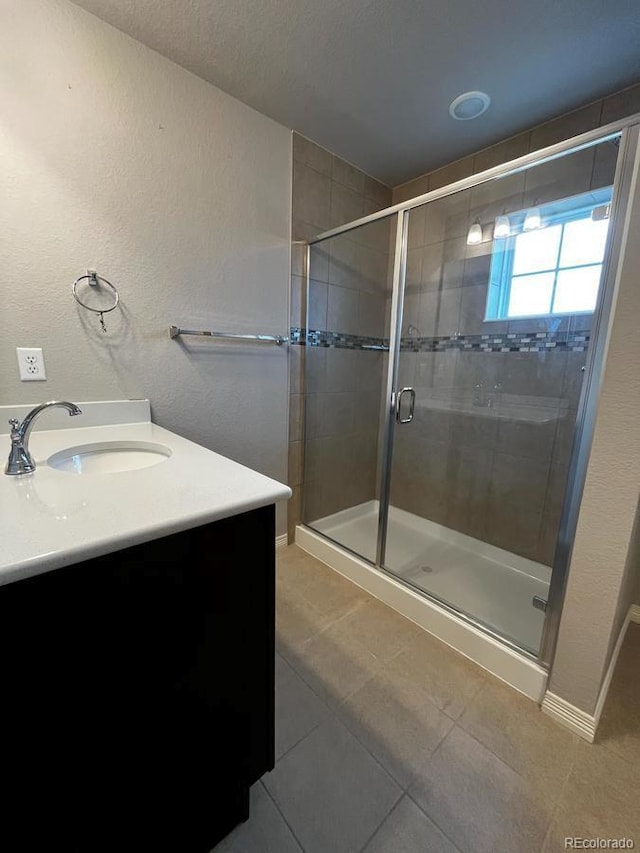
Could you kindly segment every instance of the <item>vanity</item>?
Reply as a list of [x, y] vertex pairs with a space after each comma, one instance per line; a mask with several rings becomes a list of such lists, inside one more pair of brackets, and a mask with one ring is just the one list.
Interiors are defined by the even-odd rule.
[[[30, 448], [38, 466], [33, 474], [0, 478], [3, 542], [0, 575], [2, 786], [1, 846], [12, 851], [161, 851], [206, 853], [249, 813], [249, 787], [274, 765], [275, 511], [275, 502], [290, 497], [290, 489], [151, 423], [147, 400], [80, 404], [84, 416], [69, 423], [65, 411], [45, 414], [31, 436]], [[160, 460], [142, 459], [158, 452]]]

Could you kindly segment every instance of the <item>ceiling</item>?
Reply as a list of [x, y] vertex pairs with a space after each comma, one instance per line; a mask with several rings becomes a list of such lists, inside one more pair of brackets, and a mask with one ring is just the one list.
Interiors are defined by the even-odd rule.
[[[640, 78], [640, 7], [635, 0], [460, 0], [111, 0], [76, 0], [77, 4], [261, 112], [294, 129], [392, 186], [639, 80]], [[481, 89], [493, 98], [488, 112], [471, 122], [457, 122], [449, 117], [448, 104], [463, 91]]]

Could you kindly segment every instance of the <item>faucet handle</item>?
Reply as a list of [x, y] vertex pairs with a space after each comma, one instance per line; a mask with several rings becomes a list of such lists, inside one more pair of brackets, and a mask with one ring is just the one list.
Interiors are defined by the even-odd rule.
[[15, 418], [10, 418], [8, 422], [11, 428], [10, 436], [12, 443], [22, 440], [19, 429], [20, 427], [20, 421]]

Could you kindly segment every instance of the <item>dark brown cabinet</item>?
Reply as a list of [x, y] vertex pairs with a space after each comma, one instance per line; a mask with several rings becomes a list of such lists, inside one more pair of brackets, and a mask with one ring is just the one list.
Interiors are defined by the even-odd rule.
[[274, 765], [274, 730], [275, 531], [272, 505], [0, 587], [0, 737], [2, 743], [0, 845], [6, 851], [64, 850], [68, 853], [103, 851], [206, 853], [248, 814], [248, 787]]

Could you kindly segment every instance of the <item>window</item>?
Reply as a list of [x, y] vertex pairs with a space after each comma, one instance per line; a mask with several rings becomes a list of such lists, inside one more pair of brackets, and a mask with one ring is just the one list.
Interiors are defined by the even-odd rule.
[[494, 239], [486, 311], [486, 320], [547, 316], [592, 312], [596, 304], [608, 229], [608, 206], [611, 200], [611, 187], [539, 206], [541, 227], [534, 230], [523, 230], [527, 210], [507, 214], [511, 231], [508, 237]]

